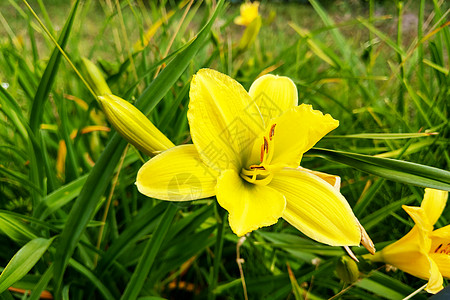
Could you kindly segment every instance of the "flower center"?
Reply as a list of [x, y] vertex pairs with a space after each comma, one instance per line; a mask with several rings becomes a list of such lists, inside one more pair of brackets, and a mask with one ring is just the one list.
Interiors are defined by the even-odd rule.
[[275, 130], [276, 124], [273, 124], [267, 134], [263, 136], [263, 140], [261, 145], [260, 160], [260, 165], [251, 165], [247, 168], [242, 168], [240, 176], [247, 181], [254, 184], [263, 185], [267, 185], [273, 179], [273, 174], [270, 170], [270, 164], [273, 157], [274, 151], [274, 140]]
[[441, 243], [434, 251], [434, 253], [442, 254], [446, 254], [449, 255], [450, 253], [450, 243], [449, 243], [446, 245]]

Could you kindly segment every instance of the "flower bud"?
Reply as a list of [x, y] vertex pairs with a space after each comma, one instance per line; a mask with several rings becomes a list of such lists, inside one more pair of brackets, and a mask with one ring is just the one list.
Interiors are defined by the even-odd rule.
[[109, 94], [98, 97], [99, 101], [104, 112], [109, 121], [114, 127], [119, 134], [138, 149], [144, 152], [145, 154], [153, 156], [174, 146], [174, 144], [160, 131], [156, 128], [140, 110], [128, 102], [114, 95]]
[[85, 77], [91, 87], [94, 91], [96, 95], [99, 95], [112, 94], [112, 93], [103, 76], [101, 72], [97, 67], [96, 65], [86, 58], [82, 57], [82, 70]]
[[356, 262], [349, 257], [347, 256], [342, 256], [338, 261], [336, 267], [336, 271], [339, 278], [344, 282], [348, 284], [354, 283], [359, 277], [359, 270]]

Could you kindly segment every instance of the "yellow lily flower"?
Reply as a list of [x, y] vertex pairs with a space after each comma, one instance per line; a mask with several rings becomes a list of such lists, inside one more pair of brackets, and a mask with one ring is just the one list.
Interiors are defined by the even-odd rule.
[[210, 69], [201, 69], [193, 78], [191, 84], [188, 117], [193, 144], [173, 147], [151, 159], [138, 170], [136, 185], [139, 191], [147, 196], [170, 201], [184, 201], [216, 196], [219, 204], [229, 212], [229, 224], [234, 233], [241, 236], [258, 228], [274, 224], [281, 217], [313, 239], [330, 245], [341, 246], [359, 245], [361, 238], [370, 249], [370, 240], [354, 215], [348, 203], [339, 191], [339, 177], [312, 171], [299, 167], [301, 156], [326, 134], [338, 126], [338, 121], [305, 104], [298, 106], [297, 88], [290, 78], [271, 75], [262, 76], [254, 82], [248, 92], [237, 82], [226, 75]]
[[240, 15], [234, 19], [234, 23], [238, 25], [247, 26], [252, 23], [254, 19], [256, 19], [259, 15], [258, 10], [260, 2], [254, 1], [256, 2], [246, 2], [240, 5]]
[[384, 262], [394, 266], [414, 276], [424, 279], [428, 279], [428, 283], [425, 290], [431, 293], [438, 293], [443, 287], [443, 277], [450, 278], [450, 225], [434, 230], [433, 226], [439, 218], [445, 207], [449, 192], [426, 188], [424, 198], [420, 207], [403, 206], [403, 208], [411, 217], [415, 221], [415, 226], [401, 239], [389, 245], [374, 255], [365, 257], [375, 262]]

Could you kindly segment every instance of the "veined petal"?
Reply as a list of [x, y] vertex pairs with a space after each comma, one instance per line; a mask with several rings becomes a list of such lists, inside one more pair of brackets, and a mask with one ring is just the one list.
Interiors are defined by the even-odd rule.
[[422, 235], [418, 227], [414, 226], [403, 238], [387, 246], [375, 254], [374, 261], [383, 261], [396, 267], [414, 276], [424, 279], [428, 279], [430, 275], [430, 265], [427, 251], [423, 248], [428, 248], [423, 243]]
[[435, 294], [436, 293], [443, 289], [443, 278], [439, 268], [437, 264], [431, 257], [427, 255], [427, 257], [429, 264], [429, 278], [428, 283], [425, 289], [427, 292]]
[[215, 187], [217, 180], [218, 173], [207, 166], [202, 162], [194, 145], [180, 145], [172, 148], [156, 156], [143, 165], [138, 172], [136, 182], [137, 188], [141, 193], [154, 198], [173, 201], [185, 201], [199, 199], [209, 197], [215, 195]]
[[188, 114], [191, 136], [202, 160], [213, 169], [222, 170], [233, 168], [240, 171], [243, 159], [248, 157], [248, 153], [256, 138], [265, 126], [257, 106], [242, 86], [233, 79], [226, 75], [210, 69], [201, 69], [192, 79], [190, 90], [190, 101]]
[[439, 254], [431, 253], [430, 256], [432, 260], [436, 263], [442, 276], [448, 278], [450, 278], [450, 255], [448, 254]]
[[319, 177], [331, 185], [332, 185], [339, 193], [340, 189], [341, 180], [339, 176], [335, 175], [328, 174], [323, 172], [315, 171], [305, 168], [299, 166], [297, 169], [310, 173]]
[[335, 246], [346, 246], [359, 245], [361, 238], [361, 233], [359, 225], [347, 201], [338, 191], [325, 181], [317, 176], [299, 169], [294, 169], [286, 168], [275, 174], [269, 186], [285, 195], [287, 203], [283, 218], [295, 227], [311, 238], [320, 242]]
[[298, 105], [298, 94], [297, 87], [291, 79], [287, 77], [269, 74], [260, 77], [254, 81], [250, 88], [249, 93], [258, 106], [266, 124], [268, 124], [270, 120], [281, 115], [285, 111]]
[[421, 206], [424, 209], [430, 223], [434, 225], [439, 218], [445, 208], [448, 197], [448, 192], [446, 191], [438, 190], [429, 188], [425, 188], [425, 194]]
[[[277, 166], [286, 166], [294, 168], [298, 167], [303, 154], [307, 151], [325, 135], [339, 125], [339, 121], [335, 120], [329, 114], [323, 115], [319, 110], [313, 110], [311, 105], [301, 104], [301, 105], [290, 109], [280, 116], [271, 120], [267, 127], [266, 132], [270, 131], [273, 138], [273, 156], [270, 165]], [[257, 149], [261, 148], [262, 137], [259, 137], [253, 147], [251, 162], [253, 164], [258, 163], [259, 158]]]
[[417, 207], [402, 205], [402, 207], [410, 216], [414, 221], [417, 227], [427, 235], [433, 230], [433, 227], [428, 218], [425, 211], [422, 207]]
[[440, 239], [444, 240], [448, 243], [450, 243], [450, 225], [448, 225], [441, 228], [435, 230], [430, 234], [430, 238], [435, 239]]
[[450, 278], [450, 225], [445, 226], [434, 231], [430, 234], [431, 241], [430, 256], [436, 262], [438, 266], [440, 271], [444, 277]]
[[241, 236], [247, 233], [264, 226], [269, 226], [277, 222], [282, 215], [286, 205], [285, 197], [280, 193], [271, 188], [266, 186], [250, 184], [243, 180], [238, 173], [233, 170], [227, 170], [222, 172], [217, 181], [216, 192], [218, 203], [229, 212], [229, 223], [231, 228], [236, 235]]

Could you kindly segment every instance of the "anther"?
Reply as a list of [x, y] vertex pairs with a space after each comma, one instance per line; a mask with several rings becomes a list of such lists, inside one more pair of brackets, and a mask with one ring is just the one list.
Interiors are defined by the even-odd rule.
[[254, 165], [252, 165], [251, 167], [250, 165], [250, 169], [255, 170], [253, 169], [262, 170], [266, 170], [264, 166]]
[[273, 139], [276, 124], [273, 124], [271, 127], [269, 135], [270, 140], [272, 140], [272, 137]]
[[434, 253], [437, 253], [442, 246], [442, 244], [441, 244], [435, 249]]
[[269, 150], [268, 147], [269, 149], [268, 141], [266, 137], [264, 137], [264, 149], [267, 154], [269, 151]]

